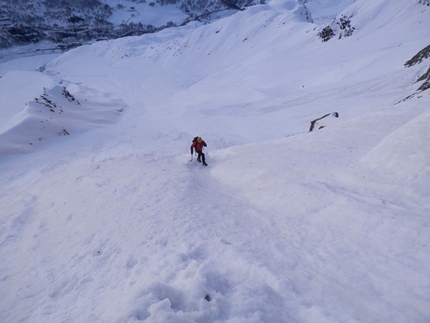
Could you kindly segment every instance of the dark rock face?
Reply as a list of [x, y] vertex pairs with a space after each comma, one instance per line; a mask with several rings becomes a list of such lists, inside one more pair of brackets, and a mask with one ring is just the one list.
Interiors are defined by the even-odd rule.
[[[403, 99], [396, 103], [400, 103], [413, 98], [418, 96], [418, 98], [422, 97], [421, 92], [425, 91], [430, 89], [430, 66], [414, 83], [424, 82], [416, 89], [415, 92]], [[405, 67], [411, 67], [415, 65], [422, 64], [425, 60], [430, 58], [430, 44], [421, 50], [404, 64]]]
[[419, 78], [418, 78], [417, 82], [425, 81], [421, 85], [417, 90], [418, 91], [422, 91], [420, 92], [430, 89], [430, 66], [427, 71]]
[[323, 40], [321, 41], [326, 42], [337, 35], [339, 39], [352, 36], [356, 28], [352, 24], [351, 17], [346, 16], [342, 15], [337, 17], [327, 26], [322, 29], [317, 35]]
[[324, 128], [333, 121], [333, 119], [339, 118], [339, 114], [338, 112], [334, 112], [332, 113], [328, 113], [321, 117], [311, 121], [309, 132], [313, 132], [312, 131]]
[[405, 67], [410, 67], [417, 64], [421, 63], [424, 59], [426, 59], [430, 57], [430, 45], [428, 45], [428, 46], [421, 50], [403, 65], [407, 66]]
[[[416, 64], [420, 64], [426, 59], [430, 58], [430, 45], [429, 45], [421, 50], [403, 65], [407, 66], [405, 67], [410, 67], [416, 65]], [[430, 67], [429, 67], [426, 72], [425, 72], [418, 78], [416, 82], [423, 82], [417, 90], [417, 92], [421, 92], [430, 89]]]

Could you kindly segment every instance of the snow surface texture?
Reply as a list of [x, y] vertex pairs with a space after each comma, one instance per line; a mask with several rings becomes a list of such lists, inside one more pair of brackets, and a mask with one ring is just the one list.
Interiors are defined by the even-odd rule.
[[[430, 321], [430, 217], [430, 116], [428, 91], [403, 101], [421, 85], [413, 82], [428, 69], [429, 59], [408, 68], [403, 64], [429, 44], [430, 8], [416, 1], [358, 0], [347, 7], [330, 0], [330, 12], [350, 17], [355, 30], [351, 37], [322, 42], [317, 35], [323, 25], [312, 24], [302, 17], [298, 1], [277, 1], [253, 7], [208, 25], [195, 23], [154, 34], [83, 46], [56, 57], [21, 59], [22, 64], [0, 65], [1, 118], [0, 215], [0, 322], [252, 322], [369, 323], [373, 322], [422, 323]], [[190, 161], [189, 146], [197, 134], [209, 144], [205, 151], [209, 167]], [[340, 117], [323, 120], [325, 127], [308, 132], [311, 121], [336, 111]], [[324, 8], [322, 0], [314, 2], [314, 8]]]

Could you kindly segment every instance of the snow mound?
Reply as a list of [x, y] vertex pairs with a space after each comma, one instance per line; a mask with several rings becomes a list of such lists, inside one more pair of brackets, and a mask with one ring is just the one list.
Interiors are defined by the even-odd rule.
[[[108, 94], [98, 93], [93, 90], [85, 90], [76, 85], [56, 84], [49, 89], [44, 88], [41, 95], [25, 103], [25, 108], [15, 114], [11, 113], [0, 126], [0, 156], [12, 153], [24, 153], [31, 152], [57, 137], [80, 133], [91, 128], [112, 124], [119, 120], [121, 114], [124, 110], [125, 106], [121, 101], [111, 98]], [[76, 92], [76, 96], [69, 91]]]
[[430, 180], [430, 162], [428, 158], [430, 155], [430, 146], [426, 143], [430, 142], [430, 134], [428, 130], [428, 125], [430, 122], [430, 111], [428, 110], [423, 112], [397, 129], [386, 137], [381, 140], [379, 144], [364, 157], [360, 160], [370, 168], [391, 177], [397, 184], [420, 183], [419, 191], [423, 194], [430, 195], [430, 190], [428, 184]]

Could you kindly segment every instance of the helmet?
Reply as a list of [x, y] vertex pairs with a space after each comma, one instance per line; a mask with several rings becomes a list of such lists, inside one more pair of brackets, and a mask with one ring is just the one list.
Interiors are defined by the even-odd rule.
[[198, 137], [197, 140], [198, 143], [201, 143], [203, 141], [201, 137]]

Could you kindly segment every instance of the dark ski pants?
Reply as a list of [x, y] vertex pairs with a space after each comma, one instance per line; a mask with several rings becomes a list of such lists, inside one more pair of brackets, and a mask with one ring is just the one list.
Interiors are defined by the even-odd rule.
[[205, 162], [205, 154], [202, 152], [197, 152], [198, 156], [198, 159], [202, 161], [204, 164]]

